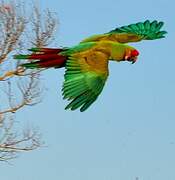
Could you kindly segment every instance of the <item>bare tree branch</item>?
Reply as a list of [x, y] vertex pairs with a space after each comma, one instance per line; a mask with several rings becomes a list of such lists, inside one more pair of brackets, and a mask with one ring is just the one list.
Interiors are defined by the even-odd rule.
[[14, 3], [9, 3], [11, 4], [6, 5], [3, 3], [1, 3], [0, 12], [0, 25], [2, 30], [1, 33], [0, 37], [1, 37], [0, 45], [1, 49], [0, 56], [0, 63], [2, 63], [10, 52], [14, 50], [15, 46], [16, 46], [21, 35], [24, 31], [24, 30], [26, 23], [25, 17], [19, 13], [17, 13], [22, 11], [23, 6], [20, 6], [16, 7]]
[[24, 49], [32, 46], [39, 47], [44, 47], [48, 45], [52, 42], [58, 21], [54, 14], [47, 10], [42, 14], [39, 8], [35, 4], [30, 14], [25, 12], [25, 5], [21, 3], [15, 4], [14, 0], [7, 3], [1, 0], [0, 3], [0, 29], [1, 27], [0, 36], [0, 100], [5, 103], [0, 105], [0, 161], [8, 162], [9, 160], [17, 157], [20, 152], [30, 151], [36, 149], [42, 145], [40, 134], [37, 130], [33, 129], [26, 129], [20, 134], [15, 130], [14, 126], [15, 122], [15, 118], [14, 114], [21, 110], [25, 107], [29, 106], [33, 106], [41, 102], [43, 89], [40, 80], [40, 72], [43, 70], [27, 70], [21, 67], [19, 67], [20, 61], [13, 60], [12, 55], [20, 52], [24, 52]]

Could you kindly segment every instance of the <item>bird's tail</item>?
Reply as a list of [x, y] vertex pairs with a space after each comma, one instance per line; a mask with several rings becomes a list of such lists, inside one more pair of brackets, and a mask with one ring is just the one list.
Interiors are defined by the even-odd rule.
[[32, 54], [28, 55], [19, 54], [14, 56], [14, 59], [16, 59], [20, 60], [25, 59], [29, 60], [29, 63], [25, 63], [19, 66], [22, 66], [29, 69], [46, 68], [54, 67], [57, 68], [64, 67], [66, 63], [67, 57], [58, 53], [62, 52], [62, 51], [66, 50], [64, 49], [43, 48], [32, 48], [28, 50], [32, 52]]

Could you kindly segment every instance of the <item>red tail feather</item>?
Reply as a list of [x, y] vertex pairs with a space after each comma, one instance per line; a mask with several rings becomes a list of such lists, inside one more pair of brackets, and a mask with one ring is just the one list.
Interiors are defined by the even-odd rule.
[[34, 48], [29, 50], [35, 52], [33, 53], [27, 57], [27, 59], [32, 60], [39, 60], [31, 63], [31, 64], [35, 64], [39, 66], [38, 67], [42, 68], [55, 67], [64, 67], [67, 59], [67, 57], [59, 54], [59, 52], [63, 51], [63, 49], [59, 49], [43, 48]]
[[58, 59], [54, 59], [50, 61], [50, 60], [36, 62], [34, 63], [38, 64], [38, 67], [43, 68], [56, 67], [54, 68], [64, 67], [66, 62], [66, 59], [64, 58], [60, 58]]
[[28, 58], [28, 59], [32, 59], [33, 60], [34, 59], [42, 61], [55, 59], [59, 58], [63, 58], [64, 56], [57, 54], [47, 54], [43, 53], [45, 54], [31, 54]]

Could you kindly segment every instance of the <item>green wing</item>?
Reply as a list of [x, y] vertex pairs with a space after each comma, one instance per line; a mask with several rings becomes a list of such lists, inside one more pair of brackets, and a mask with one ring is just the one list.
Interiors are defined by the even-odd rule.
[[[62, 88], [64, 99], [72, 100], [71, 101], [68, 105], [67, 105], [65, 109], [69, 109], [74, 110], [78, 108], [80, 108], [81, 112], [85, 111], [97, 98], [103, 89], [104, 86], [108, 75], [108, 57], [104, 54], [100, 52], [94, 52], [91, 55], [77, 59], [76, 57], [72, 57], [67, 61], [66, 65], [65, 80], [63, 86], [63, 90]], [[100, 60], [100, 63], [97, 62]]]
[[113, 30], [108, 33], [100, 35], [93, 36], [84, 40], [84, 41], [81, 42], [99, 41], [104, 40], [109, 40], [116, 41], [121, 43], [136, 42], [143, 40], [153, 40], [162, 38], [166, 37], [164, 35], [168, 32], [164, 31], [161, 31], [161, 29], [164, 24], [165, 23], [156, 21], [151, 22], [148, 20], [144, 21], [146, 22], [141, 22], [134, 24], [132, 24], [125, 26], [120, 27]]

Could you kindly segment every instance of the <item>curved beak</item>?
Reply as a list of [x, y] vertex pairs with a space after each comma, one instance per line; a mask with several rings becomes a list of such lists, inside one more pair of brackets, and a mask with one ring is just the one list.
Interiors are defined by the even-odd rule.
[[132, 63], [133, 65], [137, 60], [137, 56], [133, 57], [125, 56], [124, 60], [125, 60]]
[[134, 64], [137, 60], [137, 56], [133, 57], [131, 60], [132, 64]]

